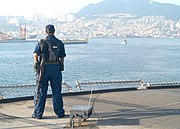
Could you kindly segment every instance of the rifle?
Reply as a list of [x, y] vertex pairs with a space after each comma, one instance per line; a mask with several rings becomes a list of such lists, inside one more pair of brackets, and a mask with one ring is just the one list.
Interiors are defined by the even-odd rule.
[[[35, 106], [38, 102], [39, 100], [39, 92], [41, 85], [41, 83], [44, 71], [45, 59], [44, 53], [41, 53], [41, 57], [40, 68], [39, 73], [37, 73], [36, 87], [37, 87], [36, 94]], [[43, 46], [44, 40], [41, 39], [40, 42], [41, 52], [42, 52], [44, 45]]]

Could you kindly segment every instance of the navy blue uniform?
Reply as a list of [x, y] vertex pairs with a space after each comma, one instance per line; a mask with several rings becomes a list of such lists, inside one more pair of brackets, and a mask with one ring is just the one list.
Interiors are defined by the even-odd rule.
[[[63, 102], [61, 94], [61, 89], [62, 89], [61, 85], [62, 81], [62, 75], [59, 64], [50, 64], [46, 63], [44, 67], [44, 71], [40, 85], [40, 89], [38, 93], [39, 100], [36, 104], [35, 102], [34, 117], [38, 118], [42, 118], [45, 106], [47, 93], [48, 87], [48, 82], [50, 81], [52, 92], [53, 95], [52, 96], [54, 111], [58, 117], [63, 117], [65, 112], [63, 108]], [[59, 58], [63, 58], [66, 56], [65, 51], [64, 44], [58, 39], [53, 35], [48, 35], [45, 39], [51, 43], [57, 43], [59, 46]], [[41, 54], [41, 48], [39, 43], [38, 43], [35, 48], [34, 53], [36, 53], [39, 57]], [[47, 48], [43, 50], [43, 52], [45, 55], [45, 61], [48, 61], [48, 47], [44, 47]], [[36, 96], [35, 94], [34, 99], [36, 102]]]

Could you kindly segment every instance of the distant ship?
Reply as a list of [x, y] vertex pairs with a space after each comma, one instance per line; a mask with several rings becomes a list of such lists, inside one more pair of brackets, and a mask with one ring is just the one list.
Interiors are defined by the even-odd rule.
[[[45, 35], [35, 35], [37, 34], [31, 35], [27, 35], [26, 29], [26, 25], [25, 27], [22, 27], [20, 24], [20, 33], [18, 37], [13, 37], [5, 33], [0, 32], [0, 43], [19, 43], [34, 42], [38, 42], [39, 40], [44, 38], [45, 37], [47, 36]], [[88, 40], [87, 38], [81, 37], [65, 37], [63, 38], [58, 38], [65, 44], [87, 44]]]
[[72, 39], [68, 38], [62, 38], [61, 41], [65, 44], [87, 44], [88, 43], [88, 39], [86, 38], [70, 38]]
[[[39, 40], [39, 38], [33, 38], [21, 39], [16, 38], [12, 39], [0, 40], [0, 43], [19, 43], [34, 42], [38, 42]], [[60, 40], [65, 44], [87, 44], [88, 43], [88, 39], [86, 38], [80, 38], [74, 39], [64, 38]]]
[[23, 39], [13, 38], [15, 39], [10, 39], [0, 40], [0, 43], [19, 43], [32, 42], [37, 42], [39, 40], [37, 39]]
[[[18, 37], [12, 37], [11, 35], [4, 33], [0, 32], [0, 43], [19, 43], [34, 42], [38, 42], [39, 40], [44, 38], [45, 37], [47, 36], [45, 35], [39, 35], [35, 34], [31, 35], [27, 35], [26, 26], [22, 27], [21, 24], [19, 29], [20, 29], [19, 33], [20, 32]], [[65, 44], [87, 44], [88, 40], [87, 38], [81, 37], [64, 37], [62, 38], [58, 38]]]
[[[88, 43], [88, 39], [86, 38], [59, 38], [62, 42], [64, 44], [87, 44]], [[34, 41], [38, 42], [40, 39], [44, 39], [42, 37], [40, 38], [30, 38], [26, 39], [26, 42], [36, 42]]]
[[19, 43], [26, 42], [26, 40], [24, 39], [20, 39], [16, 38], [18, 39], [14, 38], [16, 39], [10, 39], [0, 40], [0, 43]]
[[11, 35], [1, 32], [0, 33], [0, 43], [17, 43], [28, 42], [28, 40], [26, 40], [26, 35], [27, 37], [26, 32], [26, 26], [24, 27], [23, 28], [20, 24], [19, 32], [20, 32], [18, 37], [12, 37]]

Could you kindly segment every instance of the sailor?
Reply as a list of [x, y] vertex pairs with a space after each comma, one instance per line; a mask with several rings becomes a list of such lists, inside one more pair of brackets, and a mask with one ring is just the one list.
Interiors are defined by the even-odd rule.
[[[38, 90], [37, 93], [34, 97], [35, 103], [34, 108], [34, 112], [32, 115], [33, 118], [41, 119], [43, 115], [46, 101], [49, 80], [51, 85], [52, 93], [52, 98], [54, 111], [58, 118], [61, 118], [65, 116], [65, 112], [63, 106], [63, 101], [61, 93], [62, 86], [61, 88], [62, 78], [62, 72], [61, 74], [62, 69], [61, 69], [64, 63], [64, 57], [66, 56], [65, 51], [64, 44], [59, 39], [54, 36], [55, 30], [54, 26], [50, 24], [45, 27], [45, 30], [47, 35], [46, 39], [42, 39], [36, 46], [34, 52], [34, 61], [35, 63], [34, 67], [37, 73], [37, 77], [39, 76], [43, 77], [39, 80]], [[43, 73], [40, 74], [42, 63], [40, 63], [44, 58]], [[51, 57], [55, 56], [54, 57], [54, 58]]]

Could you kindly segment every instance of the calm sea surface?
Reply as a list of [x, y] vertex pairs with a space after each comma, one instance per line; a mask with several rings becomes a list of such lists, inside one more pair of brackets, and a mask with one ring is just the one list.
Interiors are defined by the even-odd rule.
[[[129, 44], [125, 45], [121, 44], [122, 39], [89, 39], [88, 44], [65, 45], [66, 51], [67, 56], [65, 62], [65, 70], [63, 73], [63, 80], [69, 84], [73, 86], [77, 80], [81, 82], [86, 81], [94, 81], [117, 80], [142, 79], [146, 82], [157, 82], [180, 81], [180, 39], [155, 39], [134, 38], [130, 39], [127, 39]], [[25, 84], [34, 84], [35, 74], [33, 68], [33, 52], [36, 42], [32, 42], [28, 43], [0, 43], [0, 86], [4, 85]]]

